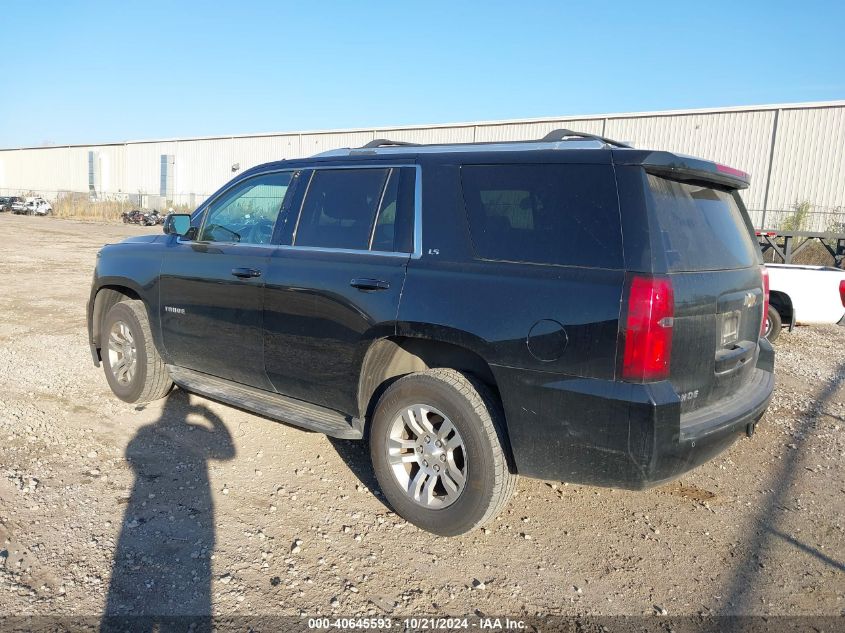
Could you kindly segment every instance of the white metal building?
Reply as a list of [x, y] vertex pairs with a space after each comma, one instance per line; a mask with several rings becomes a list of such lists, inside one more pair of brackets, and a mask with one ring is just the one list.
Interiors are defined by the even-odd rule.
[[818, 211], [841, 212], [845, 206], [845, 101], [826, 102], [481, 122], [435, 125], [227, 136], [0, 150], [0, 192], [9, 193], [32, 191], [54, 198], [64, 192], [95, 192], [99, 198], [142, 194], [144, 201], [159, 195], [178, 203], [197, 204], [240, 171], [261, 163], [284, 158], [302, 157], [333, 148], [360, 146], [376, 138], [433, 143], [536, 139], [558, 127], [593, 133], [632, 143], [635, 147], [670, 150], [716, 160], [751, 173], [752, 185], [743, 195], [750, 210], [787, 209], [799, 201], [809, 201]]

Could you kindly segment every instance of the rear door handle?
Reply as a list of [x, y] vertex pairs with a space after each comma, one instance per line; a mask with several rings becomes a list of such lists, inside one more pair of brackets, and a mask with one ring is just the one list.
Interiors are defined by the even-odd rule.
[[389, 289], [390, 285], [387, 281], [365, 278], [355, 278], [350, 281], [350, 285], [361, 290], [382, 290]]
[[261, 276], [261, 271], [256, 269], [241, 267], [232, 269], [231, 274], [236, 277], [241, 278], [255, 278]]

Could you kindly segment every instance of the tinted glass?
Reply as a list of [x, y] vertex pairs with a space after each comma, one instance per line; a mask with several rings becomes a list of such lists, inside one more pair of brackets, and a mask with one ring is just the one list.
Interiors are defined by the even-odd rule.
[[481, 258], [525, 262], [609, 268], [622, 268], [621, 232], [615, 181], [610, 167], [605, 165], [545, 164], [541, 165], [514, 165], [466, 166], [462, 168], [462, 184], [472, 238], [477, 253]]
[[660, 231], [660, 238], [666, 254], [669, 271], [690, 271], [735, 269], [756, 265], [758, 261], [757, 246], [743, 211], [739, 205], [735, 193], [702, 185], [679, 182], [648, 174], [647, 178], [652, 201]]
[[199, 240], [204, 241], [232, 242], [258, 244], [270, 243], [275, 223], [290, 183], [292, 174], [287, 171], [254, 177], [234, 187], [213, 202], [208, 209]]
[[294, 241], [295, 246], [306, 246], [368, 250], [375, 217], [390, 169], [328, 169], [316, 171], [312, 177], [303, 205]]

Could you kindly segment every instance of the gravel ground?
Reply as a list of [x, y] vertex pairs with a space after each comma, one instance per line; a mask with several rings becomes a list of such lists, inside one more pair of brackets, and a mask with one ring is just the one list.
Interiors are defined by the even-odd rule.
[[845, 614], [845, 386], [845, 327], [804, 328], [783, 335], [777, 345], [778, 384], [773, 403], [754, 436], [676, 482], [643, 493], [522, 479], [506, 512], [486, 529], [453, 539], [435, 537], [404, 522], [385, 506], [375, 486], [364, 445], [328, 439], [176, 390], [166, 399], [139, 409], [113, 398], [101, 370], [92, 367], [85, 328], [85, 308], [96, 251], [104, 243], [152, 229], [3, 215], [4, 236], [0, 256], [0, 614], [170, 613], [328, 615], [503, 614], [796, 614]]

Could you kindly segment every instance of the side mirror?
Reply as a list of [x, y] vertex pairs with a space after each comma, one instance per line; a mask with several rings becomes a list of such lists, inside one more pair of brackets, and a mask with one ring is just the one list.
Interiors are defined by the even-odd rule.
[[191, 216], [188, 214], [179, 214], [171, 213], [166, 216], [163, 225], [163, 231], [165, 234], [172, 235], [185, 236], [191, 228]]

